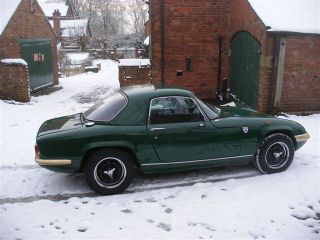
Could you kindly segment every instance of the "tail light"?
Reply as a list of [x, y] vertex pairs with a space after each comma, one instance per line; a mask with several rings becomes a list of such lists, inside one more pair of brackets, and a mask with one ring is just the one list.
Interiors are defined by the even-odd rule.
[[37, 161], [39, 158], [39, 149], [37, 144], [35, 144], [35, 160]]

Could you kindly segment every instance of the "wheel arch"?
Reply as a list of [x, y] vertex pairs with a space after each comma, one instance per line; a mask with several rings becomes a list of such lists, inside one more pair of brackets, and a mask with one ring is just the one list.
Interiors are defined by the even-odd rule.
[[88, 159], [94, 152], [104, 149], [115, 150], [122, 151], [128, 154], [131, 158], [134, 164], [138, 171], [140, 171], [140, 165], [136, 154], [134, 150], [130, 146], [121, 144], [114, 144], [102, 145], [98, 144], [98, 145], [90, 147], [87, 148], [84, 152], [81, 163], [79, 171], [82, 172], [86, 164]]
[[288, 129], [274, 129], [264, 132], [263, 137], [259, 140], [259, 144], [267, 137], [273, 134], [281, 133], [282, 134], [287, 135], [291, 139], [294, 144], [295, 150], [297, 147], [297, 143], [292, 130]]

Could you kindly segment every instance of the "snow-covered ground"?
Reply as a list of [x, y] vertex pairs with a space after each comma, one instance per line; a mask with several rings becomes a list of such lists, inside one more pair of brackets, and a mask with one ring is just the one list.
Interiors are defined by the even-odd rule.
[[0, 154], [0, 239], [85, 239], [91, 238], [128, 239], [253, 239], [259, 238], [278, 239], [320, 239], [320, 114], [308, 116], [289, 116], [289, 118], [302, 124], [311, 136], [306, 145], [296, 153], [293, 164], [286, 172], [272, 175], [261, 175], [251, 165], [240, 167], [211, 169], [184, 173], [144, 176], [138, 176], [126, 192], [120, 195], [103, 197], [95, 195], [86, 184], [82, 174], [64, 174], [51, 172], [37, 166], [34, 162], [34, 144], [37, 131], [42, 122], [50, 118], [83, 111], [108, 93], [111, 88], [119, 88], [117, 63], [103, 59], [101, 72], [84, 74], [60, 79], [62, 89], [47, 95], [35, 97], [28, 104], [6, 101], [1, 101], [0, 118], [1, 131]]

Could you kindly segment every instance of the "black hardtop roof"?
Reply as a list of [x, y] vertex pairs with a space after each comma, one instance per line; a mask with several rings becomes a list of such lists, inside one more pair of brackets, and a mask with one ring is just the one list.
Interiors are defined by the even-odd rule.
[[148, 84], [150, 85], [137, 85], [121, 88], [121, 89], [129, 98], [129, 99], [133, 97], [136, 98], [140, 98], [149, 99], [157, 97], [170, 96], [181, 96], [192, 97], [195, 95], [190, 91], [179, 87], [171, 86], [162, 86], [154, 85]]

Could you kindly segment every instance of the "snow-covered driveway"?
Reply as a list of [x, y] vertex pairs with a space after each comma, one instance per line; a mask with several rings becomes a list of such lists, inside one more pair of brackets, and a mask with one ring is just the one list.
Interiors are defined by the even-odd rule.
[[102, 63], [102, 71], [97, 74], [87, 74], [61, 79], [62, 89], [46, 96], [32, 97], [30, 104], [21, 104], [1, 101], [0, 118], [1, 131], [0, 156], [1, 160], [0, 173], [0, 239], [89, 238], [128, 239], [156, 239], [160, 238], [183, 239], [250, 239], [261, 238], [284, 239], [320, 239], [320, 114], [308, 116], [290, 116], [290, 118], [302, 124], [312, 137], [305, 146], [297, 152], [293, 164], [286, 172], [272, 175], [260, 175], [251, 165], [234, 168], [219, 168], [185, 173], [145, 176], [138, 176], [132, 185], [124, 194], [113, 196], [101, 197], [94, 194], [86, 184], [82, 174], [63, 174], [50, 172], [37, 166], [34, 162], [34, 146], [36, 133], [41, 123], [50, 118], [83, 111], [114, 88], [119, 88], [117, 64], [105, 59]]

